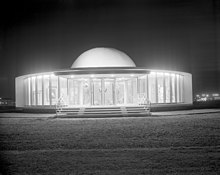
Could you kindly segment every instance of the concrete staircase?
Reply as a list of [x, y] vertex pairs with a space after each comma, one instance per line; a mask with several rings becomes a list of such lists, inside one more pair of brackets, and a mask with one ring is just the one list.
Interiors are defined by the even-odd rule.
[[124, 106], [104, 107], [79, 107], [74, 108], [66, 107], [60, 108], [56, 110], [56, 116], [62, 118], [87, 118], [92, 117], [90, 118], [115, 117], [122, 117], [131, 116], [129, 117], [136, 116], [146, 116], [150, 115], [150, 111], [149, 107], [146, 107], [146, 105], [141, 105], [137, 106]]

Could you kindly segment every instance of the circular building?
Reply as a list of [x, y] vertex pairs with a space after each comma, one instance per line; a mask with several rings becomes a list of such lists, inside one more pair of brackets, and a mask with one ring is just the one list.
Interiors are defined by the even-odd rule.
[[192, 104], [192, 78], [191, 74], [183, 72], [147, 69], [142, 67], [137, 67], [131, 58], [123, 52], [112, 48], [94, 48], [83, 53], [75, 60], [70, 69], [51, 72], [32, 74], [21, 76], [16, 78], [16, 107], [29, 108], [55, 108], [59, 104], [68, 109], [77, 108], [81, 109], [103, 107], [106, 109], [114, 107], [120, 107], [139, 106], [150, 102], [152, 106], [160, 107], [163, 106], [182, 106]]

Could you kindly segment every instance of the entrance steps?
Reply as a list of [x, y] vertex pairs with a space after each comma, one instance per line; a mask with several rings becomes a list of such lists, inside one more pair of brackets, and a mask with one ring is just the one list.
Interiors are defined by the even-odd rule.
[[69, 107], [65, 107], [57, 109], [56, 112], [57, 117], [75, 118], [79, 118], [84, 117], [84, 118], [91, 117], [95, 117], [93, 118], [100, 117], [113, 117], [140, 116], [145, 116], [150, 115], [150, 109], [144, 105], [141, 105], [137, 106], [124, 106], [106, 107], [77, 107], [73, 108]]

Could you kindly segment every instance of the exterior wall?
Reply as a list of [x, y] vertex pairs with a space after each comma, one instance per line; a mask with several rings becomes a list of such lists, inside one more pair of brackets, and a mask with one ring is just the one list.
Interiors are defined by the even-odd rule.
[[184, 90], [183, 95], [184, 93], [183, 98], [184, 96], [184, 102], [187, 103], [191, 104], [193, 103], [193, 99], [192, 86], [192, 75], [190, 74], [185, 74], [184, 77], [184, 84], [183, 88]]
[[[121, 95], [126, 94], [124, 97], [124, 104], [138, 104], [138, 98], [146, 97], [153, 104], [165, 104], [169, 105], [182, 104], [192, 104], [192, 75], [188, 73], [172, 71], [152, 70], [148, 70], [152, 73], [148, 74], [143, 74], [137, 78], [131, 78], [120, 87], [124, 89]], [[88, 93], [87, 97], [91, 96], [90, 103], [88, 99], [87, 100], [92, 106], [92, 97], [91, 92], [87, 92], [82, 86], [83, 82], [82, 82], [77, 85], [75, 78], [71, 80], [71, 77], [77, 77], [69, 75], [69, 81], [62, 77], [54, 76], [52, 72], [47, 73], [35, 74], [22, 76], [16, 78], [16, 107], [32, 106], [43, 107], [41, 108], [47, 107], [54, 106], [60, 97], [64, 97], [68, 104], [77, 105], [82, 105], [85, 100], [82, 94], [84, 93]], [[69, 97], [67, 97], [76, 92], [80, 94], [78, 101], [77, 100], [71, 101]], [[114, 104], [121, 104], [119, 103], [114, 103], [117, 99], [115, 89], [113, 91], [113, 98]], [[88, 76], [88, 86], [91, 87], [91, 77]], [[114, 83], [114, 87], [117, 82], [115, 78]], [[77, 86], [82, 87], [77, 90]], [[103, 79], [101, 85], [103, 88]], [[128, 73], [127, 76], [131, 76]], [[120, 76], [117, 78], [120, 79]]]
[[16, 95], [15, 93], [16, 101], [15, 101], [16, 103], [16, 107], [24, 107], [25, 105], [25, 91], [23, 77], [17, 77], [15, 81], [15, 89], [16, 93], [15, 91]]

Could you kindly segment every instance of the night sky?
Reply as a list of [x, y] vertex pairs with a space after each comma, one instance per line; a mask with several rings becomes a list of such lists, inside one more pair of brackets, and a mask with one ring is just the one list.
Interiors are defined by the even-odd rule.
[[77, 57], [83, 52], [94, 47], [112, 47], [125, 52], [132, 58], [138, 67], [145, 67], [151, 69], [159, 69], [183, 71], [192, 73], [193, 79], [193, 87], [194, 93], [207, 92], [220, 92], [220, 0], [132, 0], [47, 0], [9, 1], [0, 4], [0, 77], [0, 97], [9, 97], [14, 98], [14, 83], [15, 77], [26, 74], [69, 68]]

